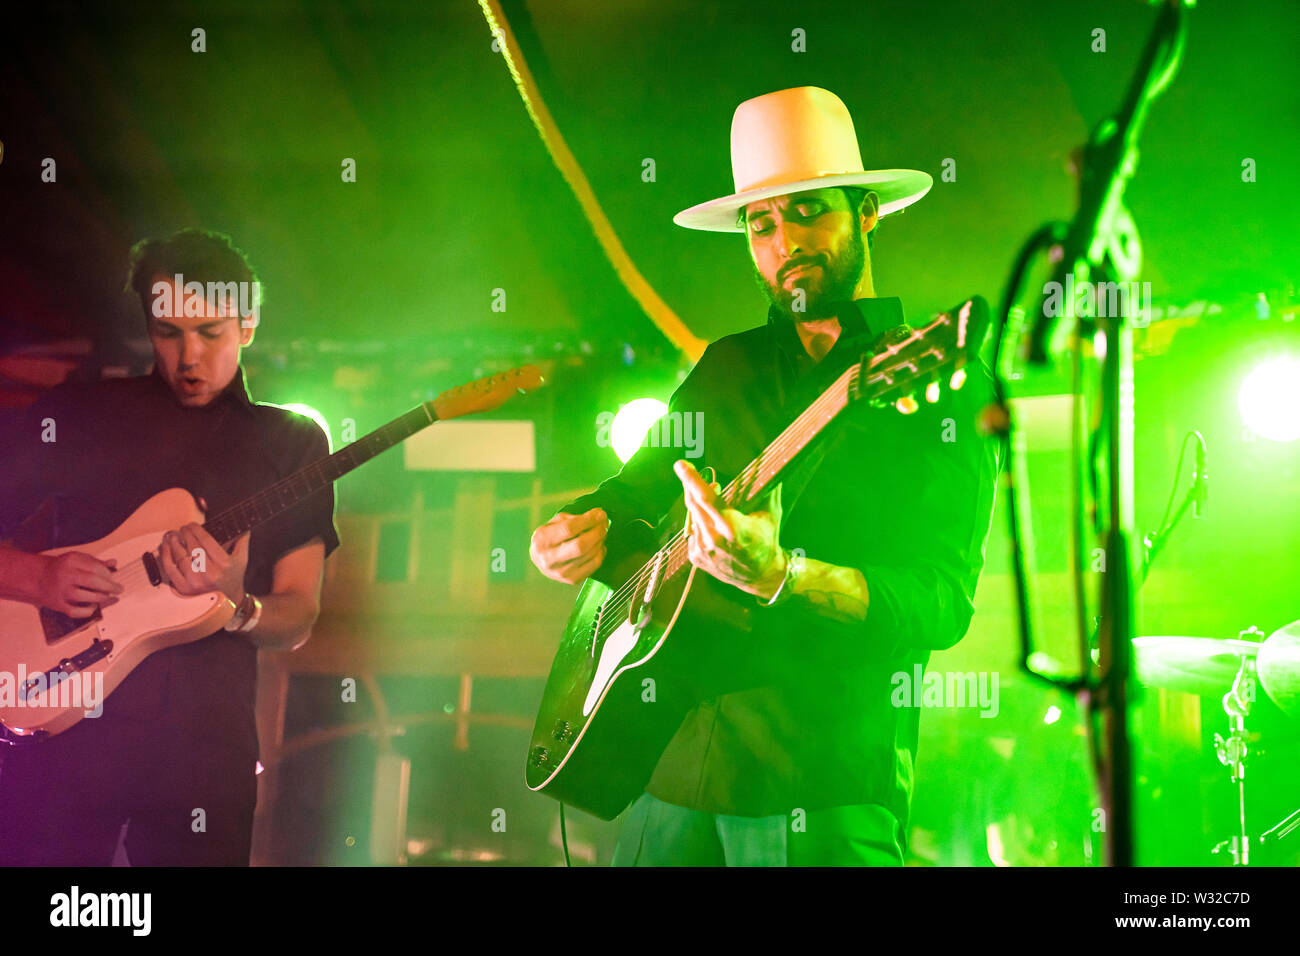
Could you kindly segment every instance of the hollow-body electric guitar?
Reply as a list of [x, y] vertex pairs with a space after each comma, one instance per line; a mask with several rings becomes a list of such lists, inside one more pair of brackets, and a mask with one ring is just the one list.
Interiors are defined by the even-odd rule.
[[[622, 583], [615, 588], [589, 577], [582, 585], [552, 665], [526, 758], [526, 786], [610, 821], [642, 793], [665, 747], [706, 686], [692, 678], [692, 655], [704, 656], [701, 643], [723, 629], [738, 634], [751, 629], [754, 604], [730, 599], [738, 591], [697, 572], [689, 560], [683, 525], [684, 505], [680, 498], [660, 524], [661, 548], [637, 568], [641, 554], [604, 577]], [[786, 468], [848, 404], [861, 400], [906, 411], [914, 393], [933, 403], [943, 387], [959, 388], [965, 377], [964, 364], [976, 357], [988, 327], [988, 303], [976, 296], [915, 331], [902, 327], [881, 337], [876, 350], [845, 371], [721, 491], [725, 507], [749, 512], [769, 493]], [[689, 630], [691, 640], [669, 641], [670, 635]]]
[[117, 567], [112, 576], [124, 587], [116, 602], [96, 609], [89, 618], [75, 618], [23, 602], [0, 600], [0, 740], [38, 739], [65, 731], [85, 717], [88, 698], [103, 701], [146, 656], [161, 649], [198, 640], [222, 628], [234, 613], [229, 601], [218, 591], [183, 597], [163, 580], [157, 556], [163, 535], [188, 523], [199, 523], [228, 550], [242, 534], [279, 515], [367, 461], [433, 423], [497, 408], [518, 391], [532, 391], [544, 382], [536, 366], [525, 366], [451, 389], [239, 503], [206, 519], [190, 491], [180, 488], [167, 489], [149, 498], [109, 535], [94, 542], [41, 552], [51, 556], [79, 550]]

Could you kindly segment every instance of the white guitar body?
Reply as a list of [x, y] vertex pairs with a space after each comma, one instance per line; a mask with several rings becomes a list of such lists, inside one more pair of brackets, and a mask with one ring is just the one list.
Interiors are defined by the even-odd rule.
[[219, 542], [229, 542], [305, 500], [372, 457], [435, 422], [497, 408], [517, 393], [531, 391], [544, 384], [540, 369], [531, 365], [496, 374], [446, 391], [335, 452], [321, 458], [207, 520], [188, 490], [171, 488], [151, 497], [111, 534], [95, 542], [43, 552], [54, 556], [78, 550], [115, 565], [114, 579], [124, 587], [115, 602], [99, 608], [91, 619], [75, 619], [21, 602], [0, 600], [0, 740], [58, 734], [91, 715], [143, 659], [153, 652], [200, 639], [222, 628], [235, 613], [231, 602], [218, 592], [183, 597], [164, 582], [155, 557], [164, 534], [190, 523], [201, 523]]
[[71, 624], [24, 602], [0, 600], [0, 724], [15, 738], [62, 732], [83, 718], [96, 702], [101, 703], [146, 656], [161, 649], [198, 640], [220, 629], [234, 615], [231, 603], [219, 591], [184, 597], [150, 574], [144, 555], [157, 553], [163, 534], [191, 522], [202, 523], [204, 516], [190, 492], [174, 487], [151, 497], [111, 534], [91, 543], [42, 552], [52, 556], [74, 551], [86, 552], [105, 562], [117, 562], [114, 577], [125, 588], [116, 602], [100, 609], [99, 615], [62, 634]]

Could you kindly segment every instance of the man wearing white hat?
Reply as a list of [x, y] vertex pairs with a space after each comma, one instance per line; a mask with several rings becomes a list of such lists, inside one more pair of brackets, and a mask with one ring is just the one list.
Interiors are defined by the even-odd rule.
[[899, 299], [876, 297], [868, 251], [879, 220], [923, 198], [933, 181], [919, 170], [864, 170], [850, 114], [835, 94], [813, 86], [768, 93], [740, 104], [732, 121], [731, 148], [735, 193], [679, 212], [674, 221], [687, 228], [747, 234], [753, 274], [769, 302], [767, 324], [713, 342], [671, 400], [672, 412], [697, 416], [707, 427], [702, 458], [691, 464], [668, 447], [644, 447], [594, 492], [569, 504], [532, 535], [532, 559], [550, 578], [571, 583], [609, 573], [627, 553], [649, 543], [636, 530], [656, 523], [683, 494], [690, 518], [691, 563], [758, 602], [754, 634], [721, 653], [700, 648], [701, 667], [718, 676], [710, 697], [693, 708], [663, 754], [646, 791], [624, 815], [615, 865], [901, 865], [905, 851], [917, 736], [920, 686], [903, 700], [898, 681], [919, 678], [932, 650], [951, 647], [966, 633], [990, 523], [998, 463], [995, 448], [974, 427], [988, 393], [987, 372], [972, 362], [967, 387], [904, 415], [858, 403], [842, 413], [829, 438], [762, 509], [746, 514], [727, 508], [696, 467], [706, 464], [725, 480], [735, 475], [802, 409], [886, 332], [905, 323]]

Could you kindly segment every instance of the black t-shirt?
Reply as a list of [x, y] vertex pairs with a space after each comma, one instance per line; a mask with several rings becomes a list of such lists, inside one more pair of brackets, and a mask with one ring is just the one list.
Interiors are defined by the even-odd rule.
[[[989, 401], [991, 380], [981, 362], [968, 365], [966, 386], [907, 416], [860, 402], [849, 406], [828, 429], [820, 464], [792, 504], [783, 480], [782, 546], [802, 549], [808, 558], [862, 571], [871, 601], [865, 622], [846, 625], [791, 604], [757, 610], [753, 638], [713, 664], [736, 690], [706, 699], [691, 711], [661, 758], [647, 790], [666, 802], [715, 813], [762, 816], [871, 802], [888, 807], [906, 829], [917, 740], [918, 709], [892, 706], [893, 677], [926, 665], [931, 651], [952, 646], [967, 632], [990, 524], [998, 465], [996, 445], [976, 432], [976, 414]], [[605, 566], [615, 565], [628, 547], [627, 523], [639, 517], [656, 524], [682, 492], [671, 463], [680, 458], [714, 468], [723, 487], [883, 332], [905, 321], [897, 297], [857, 300], [859, 314], [842, 317], [842, 331], [833, 349], [814, 366], [790, 321], [771, 308], [766, 325], [713, 342], [671, 399], [671, 413], [697, 416], [703, 454], [693, 459], [682, 448], [642, 447], [614, 477], [560, 511], [577, 514], [601, 506], [612, 520]]]
[[[143, 377], [65, 384], [50, 391], [16, 422], [4, 442], [7, 459], [0, 473], [0, 538], [7, 538], [43, 504], [42, 549], [90, 543], [109, 534], [153, 494], [178, 486], [205, 500], [212, 516], [328, 453], [327, 437], [313, 420], [272, 405], [254, 404], [248, 396], [241, 369], [227, 389], [205, 407], [183, 407], [157, 372]], [[106, 700], [102, 717], [83, 720], [54, 740], [70, 737], [91, 749], [104, 733], [154, 734], [170, 740], [182, 735], [190, 746], [251, 764], [258, 750], [254, 712], [257, 667], [255, 646], [244, 636], [221, 631], [195, 642], [157, 652], [145, 659]], [[287, 552], [320, 537], [328, 555], [339, 543], [333, 522], [334, 494], [329, 486], [252, 532], [244, 588], [259, 597], [270, 593], [274, 563]]]

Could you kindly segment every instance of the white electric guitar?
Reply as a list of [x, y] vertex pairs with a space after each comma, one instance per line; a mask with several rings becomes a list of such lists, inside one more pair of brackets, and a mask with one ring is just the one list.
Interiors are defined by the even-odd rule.
[[536, 366], [525, 366], [446, 391], [340, 450], [317, 461], [207, 520], [189, 491], [178, 487], [162, 491], [145, 501], [111, 534], [94, 542], [46, 551], [47, 556], [82, 551], [116, 567], [113, 576], [124, 588], [115, 603], [98, 607], [90, 618], [75, 618], [23, 602], [0, 600], [0, 740], [37, 739], [67, 730], [93, 711], [145, 657], [161, 649], [198, 640], [221, 629], [234, 613], [229, 601], [218, 591], [183, 597], [164, 581], [157, 556], [163, 534], [191, 522], [200, 524], [228, 550], [241, 535], [299, 503], [349, 471], [435, 422], [494, 409], [517, 392], [537, 389], [544, 381]]

